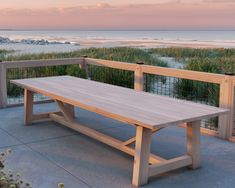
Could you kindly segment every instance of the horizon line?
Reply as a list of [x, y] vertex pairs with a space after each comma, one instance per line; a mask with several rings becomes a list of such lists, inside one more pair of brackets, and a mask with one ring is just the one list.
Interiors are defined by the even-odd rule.
[[144, 29], [140, 28], [39, 28], [41, 29], [37, 28], [0, 28], [0, 31], [56, 31], [54, 30], [59, 31], [233, 31], [235, 30], [235, 26], [234, 28], [224, 28], [216, 27], [214, 28], [148, 28]]

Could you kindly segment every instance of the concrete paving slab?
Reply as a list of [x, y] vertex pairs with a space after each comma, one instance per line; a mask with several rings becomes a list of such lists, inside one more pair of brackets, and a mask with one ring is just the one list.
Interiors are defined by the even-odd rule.
[[[87, 137], [82, 135], [78, 135], [56, 140], [52, 140], [29, 145], [62, 166], [76, 176], [81, 178], [94, 187], [100, 188], [113, 186], [111, 187], [132, 187], [131, 183], [133, 163], [132, 157], [130, 157], [118, 151]], [[210, 150], [206, 144], [211, 137], [202, 136], [202, 168], [195, 170], [189, 170], [188, 168], [184, 168], [157, 176], [158, 177], [151, 178], [149, 184], [145, 186], [150, 188], [154, 187], [175, 188], [190, 187], [195, 188], [200, 187], [204, 188], [209, 187], [219, 187], [223, 184], [226, 188], [232, 188], [235, 182], [234, 176], [235, 174], [235, 164], [234, 155], [235, 157], [234, 143], [229, 143], [213, 138], [215, 142], [218, 142], [221, 148], [219, 153], [208, 152]], [[180, 128], [170, 128], [165, 130], [165, 132], [159, 132], [158, 138], [153, 137], [153, 147], [159, 152], [166, 155], [170, 158], [184, 153], [185, 149], [184, 129]], [[106, 129], [111, 131], [110, 135], [116, 134], [120, 135], [123, 131]], [[53, 154], [49, 151], [53, 148]], [[231, 157], [223, 158], [228, 155]], [[177, 133], [174, 135], [174, 130]], [[227, 151], [226, 155], [223, 152]], [[173, 139], [171, 142], [171, 135]], [[215, 158], [214, 155], [218, 155]]]
[[43, 142], [30, 144], [30, 148], [31, 147], [57, 163], [68, 171], [75, 176], [80, 178], [87, 183], [93, 187], [102, 188], [131, 187], [132, 163], [132, 158], [131, 158], [125, 154], [113, 149], [94, 140], [90, 139], [85, 136], [81, 135], [75, 135], [69, 137], [51, 140]]
[[18, 140], [8, 134], [4, 131], [0, 129], [0, 148], [9, 147], [16, 145], [17, 145], [21, 144]]
[[50, 139], [65, 136], [72, 135], [76, 134], [76, 132], [72, 130], [58, 124], [50, 121], [48, 122], [43, 122], [35, 123], [29, 126], [25, 126], [22, 121], [23, 120], [14, 122], [14, 120], [6, 126], [5, 125], [7, 125], [4, 118], [0, 123], [0, 125], [5, 124], [2, 128], [6, 131], [11, 135], [18, 139], [23, 143], [27, 143], [34, 142], [46, 139]]
[[58, 183], [63, 182], [66, 186], [66, 188], [89, 188], [90, 186], [80, 180], [64, 170], [64, 169], [58, 166], [36, 152], [25, 146], [17, 146], [12, 148], [12, 155], [7, 159], [6, 168], [9, 169], [13, 170], [15, 172], [20, 172], [22, 176], [22, 178], [30, 182], [34, 188], [57, 188]]

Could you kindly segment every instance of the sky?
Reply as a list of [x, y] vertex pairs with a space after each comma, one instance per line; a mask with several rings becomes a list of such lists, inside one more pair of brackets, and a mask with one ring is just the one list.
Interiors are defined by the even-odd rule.
[[11, 29], [143, 29], [216, 29], [235, 29], [235, 0], [36, 0], [0, 0], [0, 29], [8, 28]]

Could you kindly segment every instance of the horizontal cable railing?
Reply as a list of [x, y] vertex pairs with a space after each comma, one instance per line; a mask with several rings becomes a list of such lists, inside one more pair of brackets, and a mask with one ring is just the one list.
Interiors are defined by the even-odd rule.
[[[219, 116], [221, 117], [202, 121], [202, 127], [213, 131], [218, 131], [218, 135], [222, 138], [230, 138], [234, 133], [234, 90], [235, 80], [233, 76], [185, 70], [146, 65], [142, 64], [135, 64], [131, 63], [81, 57], [81, 58], [58, 59], [48, 60], [19, 61], [5, 62], [0, 62], [0, 107], [4, 107], [17, 104], [23, 103], [23, 93], [21, 89], [9, 83], [10, 80], [15, 79], [50, 76], [69, 75], [85, 78], [111, 84], [135, 89], [141, 91], [145, 91], [175, 98], [183, 99], [210, 105], [228, 108], [231, 112], [226, 116]], [[39, 95], [35, 95], [35, 101], [49, 100], [46, 97]], [[217, 134], [216, 132], [212, 134]]]

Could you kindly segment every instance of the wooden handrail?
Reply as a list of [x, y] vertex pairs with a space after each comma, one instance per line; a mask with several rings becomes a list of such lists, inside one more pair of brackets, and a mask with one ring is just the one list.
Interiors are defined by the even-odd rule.
[[[15, 61], [1, 62], [2, 66], [7, 69], [10, 68], [14, 68], [37, 67], [51, 66], [62, 65], [81, 64], [84, 62], [84, 58], [86, 63], [86, 64], [90, 64], [93, 65], [106, 67], [118, 69], [130, 71], [135, 71], [137, 66], [141, 66], [142, 72], [148, 74], [152, 74], [157, 75], [174, 77], [179, 78], [192, 80], [205, 82], [218, 84], [222, 83], [222, 82], [226, 75], [211, 73], [201, 72], [188, 70], [184, 70], [172, 68], [161, 67], [157, 66], [145, 65], [137, 65], [132, 63], [115, 61], [99, 59], [82, 57], [80, 58], [75, 58], [53, 59], [32, 60], [22, 61]], [[235, 83], [235, 76], [229, 76], [232, 78], [234, 85]]]
[[17, 61], [13, 61], [1, 62], [1, 63], [6, 69], [13, 68], [20, 68], [39, 67], [52, 66], [63, 65], [80, 64], [85, 59], [83, 58], [67, 58], [63, 59], [49, 59], [35, 60]]
[[172, 68], [168, 68], [156, 66], [142, 65], [142, 71], [145, 73], [157, 75], [174, 77], [183, 79], [187, 79], [197, 81], [207, 82], [212, 83], [218, 84], [222, 83], [223, 79], [224, 79], [225, 75], [219, 74], [210, 73], [202, 72], [187, 70], [178, 69]]
[[130, 71], [135, 71], [136, 67], [136, 64], [124, 62], [113, 61], [100, 59], [88, 58], [85, 59], [87, 64], [89, 64], [93, 65], [106, 67], [118, 69]]

